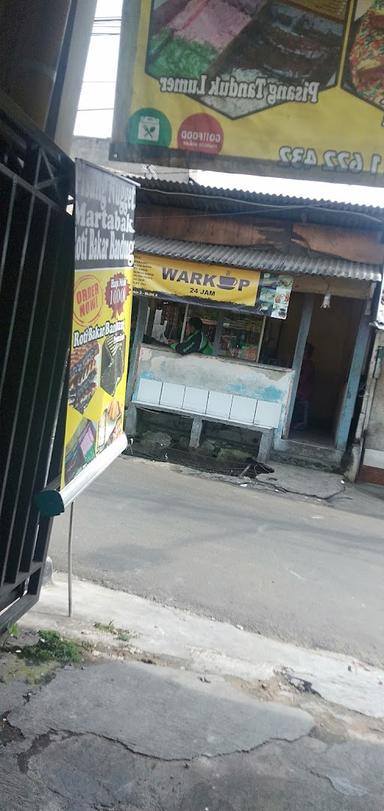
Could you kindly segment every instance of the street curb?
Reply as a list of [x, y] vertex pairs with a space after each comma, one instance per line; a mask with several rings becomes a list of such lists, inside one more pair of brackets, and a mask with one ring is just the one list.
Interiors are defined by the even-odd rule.
[[120, 649], [113, 635], [102, 638], [94, 624], [122, 629], [129, 635], [131, 651], [176, 661], [187, 669], [256, 682], [268, 680], [284, 674], [290, 679], [310, 683], [312, 693], [317, 693], [326, 701], [370, 717], [384, 718], [384, 671], [344, 655], [325, 651], [300, 648], [288, 643], [266, 638], [222, 622], [197, 616], [182, 610], [164, 606], [147, 599], [77, 579], [73, 583], [74, 617], [70, 620], [67, 615], [67, 581], [65, 575], [56, 574], [53, 584], [43, 589], [39, 603], [22, 619], [25, 627], [36, 629], [56, 629], [64, 634], [95, 642], [102, 640], [111, 646]]

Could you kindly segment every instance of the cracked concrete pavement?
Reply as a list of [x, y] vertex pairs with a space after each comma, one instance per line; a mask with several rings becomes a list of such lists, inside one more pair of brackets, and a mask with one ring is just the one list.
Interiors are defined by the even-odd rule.
[[3, 721], [0, 778], [2, 789], [1, 807], [10, 811], [198, 811], [365, 811], [383, 811], [384, 767], [384, 748], [373, 729], [365, 739], [320, 728], [309, 711], [259, 699], [218, 677], [201, 680], [195, 673], [137, 662], [93, 659], [81, 666], [68, 666], [59, 670], [49, 683], [34, 687], [27, 693], [9, 696], [10, 705]]
[[[32, 684], [16, 670], [16, 679], [8, 682], [0, 661], [0, 706], [3, 722], [0, 732], [0, 783], [3, 791], [0, 806], [8, 811], [173, 811], [368, 811], [384, 811], [384, 673], [341, 655], [295, 648], [233, 627], [86, 582], [74, 580], [74, 619], [65, 616], [65, 578], [55, 576], [55, 583], [43, 589], [40, 603], [23, 619], [24, 634], [35, 635], [38, 628], [50, 627], [75, 640], [85, 642], [93, 649], [82, 664], [48, 669], [34, 666], [32, 681], [40, 678], [41, 684]], [[296, 676], [288, 675], [295, 665]]]
[[73, 733], [91, 733], [118, 741], [132, 751], [165, 760], [190, 759], [202, 755], [211, 757], [236, 751], [249, 751], [272, 739], [294, 740], [310, 732], [312, 725], [311, 716], [299, 709], [258, 701], [237, 690], [217, 677], [203, 683], [193, 674], [164, 667], [156, 668], [137, 662], [108, 662], [81, 670], [65, 669], [24, 707], [14, 711], [7, 717], [11, 725], [21, 729], [26, 738], [48, 734], [52, 728]]
[[[84, 497], [84, 513], [77, 512], [77, 570], [89, 575], [89, 555], [94, 579], [105, 576], [107, 563], [114, 591], [91, 582], [74, 580], [74, 619], [66, 618], [66, 576], [55, 575], [53, 585], [43, 589], [39, 604], [22, 619], [27, 636], [44, 627], [93, 646], [82, 664], [15, 669], [13, 679], [5, 657], [18, 661], [15, 652], [0, 654], [0, 810], [10, 811], [384, 811], [384, 677], [379, 618], [380, 599], [379, 574], [382, 551], [382, 526], [376, 518], [365, 521], [365, 537], [360, 539], [357, 519], [327, 506], [285, 498], [186, 476], [164, 467], [120, 459]], [[54, 546], [59, 558], [66, 546], [61, 524]], [[176, 606], [159, 605], [169, 587], [176, 596]], [[152, 599], [127, 593], [132, 582]], [[177, 512], [171, 525], [167, 520], [177, 492]], [[104, 518], [106, 501], [112, 518], [106, 531]], [[335, 640], [338, 653], [319, 650]], [[141, 531], [144, 511], [148, 515], [146, 539]], [[198, 594], [196, 613], [184, 610], [195, 606], [188, 596]], [[241, 545], [231, 530], [241, 525]], [[260, 626], [272, 634], [274, 640], [260, 634]], [[93, 517], [91, 536], [87, 537], [90, 513]], [[253, 627], [252, 614], [257, 615], [259, 628]]]

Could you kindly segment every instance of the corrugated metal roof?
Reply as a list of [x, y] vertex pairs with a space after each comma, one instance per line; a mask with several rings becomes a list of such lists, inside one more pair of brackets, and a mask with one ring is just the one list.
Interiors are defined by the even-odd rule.
[[341, 225], [347, 227], [372, 230], [384, 228], [384, 189], [383, 193], [383, 208], [339, 202], [235, 190], [202, 186], [194, 182], [184, 183], [173, 181], [140, 179], [141, 187], [138, 191], [138, 201], [145, 204], [157, 204], [219, 212], [244, 212], [271, 219], [277, 216], [282, 219], [299, 220], [304, 216], [306, 221], [315, 223]]
[[288, 273], [294, 275], [306, 275], [327, 276], [361, 280], [374, 282], [381, 281], [381, 272], [377, 265], [365, 263], [360, 263], [332, 257], [300, 255], [288, 255], [276, 252], [263, 251], [251, 248], [233, 247], [188, 242], [136, 234], [136, 250], [146, 253], [208, 264], [214, 264], [251, 270], [261, 270], [279, 273]]

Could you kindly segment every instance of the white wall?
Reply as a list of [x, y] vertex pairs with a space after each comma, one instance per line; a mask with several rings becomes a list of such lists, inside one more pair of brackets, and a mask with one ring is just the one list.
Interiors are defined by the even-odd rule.
[[155, 178], [159, 177], [163, 180], [169, 180], [181, 182], [188, 182], [189, 176], [189, 171], [185, 169], [178, 169], [161, 167], [158, 173], [156, 167], [151, 165], [150, 169], [144, 164], [127, 163], [109, 160], [109, 156], [110, 138], [105, 138], [82, 136], [77, 135], [73, 138], [71, 150], [71, 157], [84, 159], [101, 166], [115, 170], [124, 174], [130, 174], [157, 179]]

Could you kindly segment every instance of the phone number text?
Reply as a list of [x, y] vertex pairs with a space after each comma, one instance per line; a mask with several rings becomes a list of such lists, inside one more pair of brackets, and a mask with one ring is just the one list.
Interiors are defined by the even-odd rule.
[[363, 172], [368, 172], [373, 175], [379, 172], [382, 161], [382, 156], [378, 154], [373, 154], [368, 160], [368, 165], [364, 165], [364, 159], [362, 154], [358, 152], [327, 150], [319, 154], [313, 148], [282, 146], [279, 151], [279, 161], [280, 165], [298, 168], [307, 169], [314, 167], [319, 167], [328, 172], [348, 172], [356, 174]]

